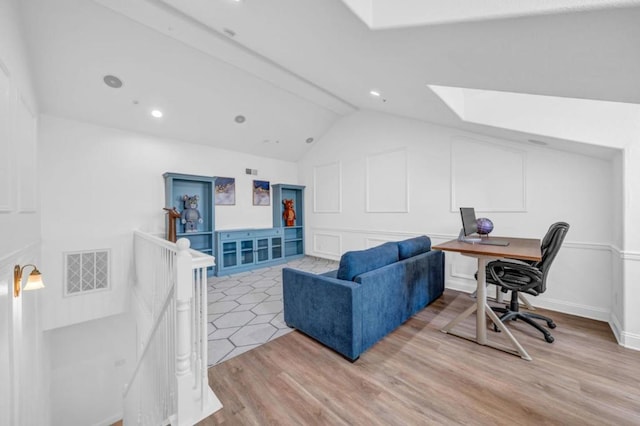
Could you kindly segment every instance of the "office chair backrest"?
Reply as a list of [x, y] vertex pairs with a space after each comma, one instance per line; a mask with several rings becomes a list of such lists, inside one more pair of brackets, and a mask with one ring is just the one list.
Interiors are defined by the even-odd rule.
[[542, 260], [535, 265], [543, 274], [541, 285], [536, 289], [540, 294], [546, 290], [546, 277], [550, 267], [558, 252], [563, 242], [570, 225], [564, 222], [557, 222], [550, 226], [541, 244], [541, 248]]

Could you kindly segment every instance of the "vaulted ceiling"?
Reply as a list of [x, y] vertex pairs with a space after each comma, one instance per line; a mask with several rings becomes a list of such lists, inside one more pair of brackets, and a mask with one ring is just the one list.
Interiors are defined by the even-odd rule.
[[[640, 104], [640, 7], [632, 0], [608, 2], [615, 6], [582, 11], [534, 13], [499, 19], [482, 17], [456, 22], [372, 30], [340, 0], [94, 0], [22, 0], [25, 33], [31, 56], [41, 111], [105, 125], [296, 162], [338, 118], [360, 109], [369, 109], [524, 142], [536, 135], [462, 121], [427, 85], [445, 86]], [[598, 148], [547, 137], [544, 141], [562, 148], [600, 155]], [[115, 90], [102, 82], [105, 75], [116, 75], [124, 84]], [[154, 119], [148, 114], [153, 107], [164, 111], [162, 119]], [[246, 118], [243, 124], [233, 120], [238, 114]], [[380, 97], [370, 96], [370, 90], [378, 90]]]

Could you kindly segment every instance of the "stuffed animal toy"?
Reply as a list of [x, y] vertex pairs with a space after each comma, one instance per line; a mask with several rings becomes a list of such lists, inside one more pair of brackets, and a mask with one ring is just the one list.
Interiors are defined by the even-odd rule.
[[295, 211], [293, 207], [294, 203], [294, 199], [284, 199], [283, 201], [284, 207], [283, 218], [285, 222], [285, 226], [294, 226], [295, 221], [296, 217]]
[[185, 233], [190, 233], [197, 232], [197, 223], [203, 223], [203, 220], [197, 208], [198, 207], [199, 195], [188, 196], [190, 195], [184, 195], [183, 198], [184, 204], [184, 208], [181, 214], [181, 223], [185, 225], [184, 230]]

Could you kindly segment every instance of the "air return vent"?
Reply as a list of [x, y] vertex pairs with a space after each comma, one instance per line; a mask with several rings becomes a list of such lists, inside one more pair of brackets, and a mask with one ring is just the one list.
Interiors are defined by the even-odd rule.
[[65, 295], [73, 295], [108, 289], [110, 272], [109, 269], [109, 260], [110, 254], [108, 249], [91, 251], [71, 252], [65, 253]]

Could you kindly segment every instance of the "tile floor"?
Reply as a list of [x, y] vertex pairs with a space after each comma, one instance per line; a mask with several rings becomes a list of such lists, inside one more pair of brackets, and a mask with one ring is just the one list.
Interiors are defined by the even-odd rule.
[[308, 256], [287, 263], [270, 267], [257, 269], [247, 272], [221, 277], [213, 277], [208, 279], [208, 317], [209, 325], [208, 362], [209, 366], [215, 365], [292, 331], [284, 324], [282, 298], [282, 267], [289, 267], [316, 273], [321, 273], [338, 268], [338, 262]]

